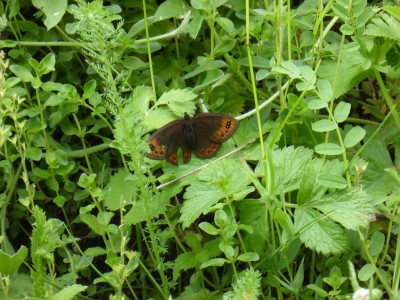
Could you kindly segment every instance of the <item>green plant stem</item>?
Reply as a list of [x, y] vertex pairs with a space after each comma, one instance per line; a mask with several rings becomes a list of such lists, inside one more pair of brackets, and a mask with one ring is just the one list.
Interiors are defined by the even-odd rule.
[[256, 109], [256, 113], [258, 128], [260, 144], [261, 159], [263, 164], [264, 169], [264, 174], [267, 186], [267, 190], [272, 193], [271, 188], [272, 190], [271, 182], [268, 175], [268, 168], [273, 166], [267, 166], [267, 162], [264, 145], [264, 141], [263, 137], [261, 119], [260, 115], [258, 99], [253, 67], [252, 62], [252, 57], [250, 49], [250, 21], [249, 10], [250, 12], [249, 4], [249, 0], [246, 0], [246, 38], [247, 54], [249, 62], [249, 71], [251, 79], [253, 95], [253, 99], [255, 104]]
[[367, 244], [364, 238], [363, 238], [360, 233], [360, 238], [362, 246], [363, 246], [364, 252], [368, 261], [373, 267], [375, 271], [375, 274], [376, 276], [383, 286], [388, 294], [389, 294], [390, 299], [392, 299], [393, 293], [389, 286], [388, 285], [387, 280], [384, 278], [382, 276], [380, 272], [376, 266], [376, 262], [371, 255]]
[[[390, 110], [394, 109], [395, 106], [388, 92], [386, 87], [380, 74], [376, 68], [374, 68], [373, 67], [374, 73], [383, 96]], [[397, 111], [395, 110], [393, 110], [393, 116], [397, 124], [397, 126], [400, 126], [400, 119]]]

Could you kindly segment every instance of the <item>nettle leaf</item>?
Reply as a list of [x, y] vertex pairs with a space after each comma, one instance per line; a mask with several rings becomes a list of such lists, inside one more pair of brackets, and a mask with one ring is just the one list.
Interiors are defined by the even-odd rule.
[[133, 203], [133, 199], [135, 191], [135, 179], [129, 175], [131, 174], [125, 170], [121, 170], [111, 177], [109, 183], [106, 188], [103, 192], [104, 201], [104, 205], [110, 210], [117, 210]]
[[369, 35], [379, 37], [383, 37], [394, 40], [400, 40], [400, 23], [393, 17], [385, 13], [382, 13], [377, 16], [371, 19], [371, 23], [366, 28], [363, 35]]
[[[272, 154], [272, 160], [274, 164], [275, 174], [275, 178], [276, 190], [286, 192], [291, 191], [297, 189], [299, 185], [301, 180], [301, 176], [302, 172], [299, 170], [304, 170], [305, 168], [310, 162], [312, 158], [313, 152], [312, 150], [302, 147], [295, 148], [292, 146], [284, 148], [274, 150]], [[263, 165], [262, 163], [259, 163], [255, 170], [255, 176], [264, 176]]]
[[357, 188], [350, 188], [343, 190], [338, 190], [332, 193], [325, 195], [319, 199], [306, 203], [307, 207], [312, 207], [326, 214], [326, 216], [340, 224], [347, 229], [353, 230], [357, 230], [361, 227], [366, 227], [371, 220], [371, 215], [377, 212], [377, 211], [369, 195], [362, 190]]
[[164, 93], [163, 93], [155, 105], [167, 105], [172, 112], [178, 113], [182, 115], [186, 112], [191, 112], [195, 110], [195, 105], [193, 101], [198, 96], [188, 89], [173, 89], [169, 91]]
[[200, 215], [208, 212], [212, 206], [222, 199], [229, 197], [239, 192], [245, 188], [250, 184], [251, 180], [247, 173], [239, 162], [231, 159], [226, 159], [211, 165], [210, 167], [202, 171], [198, 175], [198, 180], [194, 181], [192, 179], [192, 183], [187, 189], [184, 198], [186, 199], [182, 207], [180, 221], [182, 223], [183, 229], [191, 225]]
[[295, 210], [294, 219], [295, 228], [300, 232], [300, 240], [310, 249], [326, 255], [338, 255], [348, 250], [348, 244], [344, 233], [344, 229], [332, 220], [326, 217], [319, 212], [309, 208], [299, 208]]

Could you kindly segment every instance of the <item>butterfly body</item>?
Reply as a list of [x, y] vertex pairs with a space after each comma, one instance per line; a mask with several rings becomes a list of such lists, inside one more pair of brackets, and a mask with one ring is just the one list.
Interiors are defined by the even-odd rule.
[[145, 154], [149, 158], [159, 160], [165, 159], [174, 165], [178, 165], [178, 149], [182, 148], [182, 158], [184, 163], [190, 162], [191, 154], [193, 151], [197, 157], [204, 158], [210, 158], [216, 155], [222, 143], [230, 138], [238, 128], [239, 122], [234, 118], [223, 114], [207, 113], [203, 113], [197, 114], [191, 117], [185, 113], [184, 119], [173, 121], [162, 127], [152, 134], [148, 140], [150, 152]]

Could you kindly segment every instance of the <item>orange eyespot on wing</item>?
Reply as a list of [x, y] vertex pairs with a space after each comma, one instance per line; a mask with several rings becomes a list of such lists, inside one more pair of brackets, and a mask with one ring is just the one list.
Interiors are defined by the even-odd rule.
[[214, 157], [217, 153], [221, 146], [221, 144], [216, 143], [212, 143], [207, 146], [203, 148], [201, 148], [195, 149], [195, 153], [197, 157], [202, 158], [210, 158]]
[[160, 144], [158, 140], [155, 138], [151, 139], [149, 139], [148, 143], [150, 150], [150, 152], [145, 154], [147, 158], [158, 160], [162, 160], [165, 158], [166, 158], [167, 153], [167, 149], [166, 146]]

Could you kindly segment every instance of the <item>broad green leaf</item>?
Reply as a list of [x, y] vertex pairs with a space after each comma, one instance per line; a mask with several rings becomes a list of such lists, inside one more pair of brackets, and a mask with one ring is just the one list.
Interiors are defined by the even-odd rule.
[[315, 146], [315, 150], [318, 154], [325, 155], [338, 155], [342, 154], [342, 150], [339, 145], [331, 143], [322, 143], [320, 144]]
[[122, 169], [112, 176], [107, 186], [103, 191], [102, 196], [104, 200], [104, 204], [108, 209], [113, 211], [121, 209], [128, 205], [132, 205], [133, 203], [134, 193], [136, 184], [134, 176], [130, 176], [130, 173]]
[[202, 73], [198, 80], [196, 84], [195, 90], [197, 91], [202, 89], [210, 85], [218, 80], [224, 76], [224, 72], [222, 70], [218, 69], [210, 69], [212, 70], [208, 70]]
[[324, 119], [317, 121], [314, 123], [312, 123], [312, 130], [318, 132], [327, 132], [335, 130], [337, 128], [337, 124], [333, 121], [327, 119]]
[[223, 266], [224, 264], [230, 262], [226, 259], [220, 258], [215, 258], [201, 264], [201, 269], [204, 269], [211, 266]]
[[7, 254], [0, 250], [0, 273], [4, 276], [12, 276], [18, 269], [24, 261], [28, 254], [28, 250], [25, 246], [21, 246], [20, 248], [15, 254], [11, 255]]
[[330, 188], [343, 189], [347, 187], [347, 182], [343, 177], [339, 175], [329, 174], [323, 174], [318, 177], [318, 182], [322, 185]]
[[347, 188], [349, 189], [338, 190], [332, 193], [327, 194], [318, 199], [308, 202], [307, 205], [313, 207], [326, 214], [330, 218], [339, 223], [347, 229], [354, 230], [359, 230], [360, 227], [366, 227], [369, 223], [374, 213], [376, 213], [376, 209], [371, 200], [370, 196], [360, 189], [356, 188]]
[[217, 57], [225, 54], [229, 52], [235, 47], [236, 43], [237, 42], [233, 39], [232, 39], [228, 38], [230, 39], [225, 39], [216, 44], [215, 48], [214, 49], [214, 56]]
[[32, 81], [34, 77], [33, 76], [30, 71], [23, 66], [19, 65], [11, 65], [9, 68], [16, 76], [24, 82], [28, 82]]
[[258, 254], [259, 253], [253, 252], [245, 252], [237, 257], [237, 260], [240, 261], [248, 262], [251, 261], [258, 261], [260, 258]]
[[180, 0], [167, 0], [160, 4], [157, 9], [156, 13], [154, 15], [155, 21], [165, 20], [166, 19], [175, 18], [185, 14], [188, 10], [189, 8], [187, 4], [184, 1]]
[[40, 148], [34, 147], [29, 147], [26, 151], [26, 157], [35, 161], [39, 161], [42, 157], [42, 150]]
[[320, 109], [328, 107], [328, 103], [323, 100], [319, 99], [314, 99], [307, 103], [307, 106], [311, 109], [319, 110]]
[[344, 145], [346, 148], [350, 148], [353, 147], [361, 141], [364, 137], [366, 133], [365, 129], [359, 126], [357, 126], [350, 129], [350, 130], [346, 135], [344, 139]]
[[400, 7], [398, 6], [384, 6], [383, 9], [384, 10], [390, 14], [394, 17], [399, 21], [400, 21]]
[[44, 0], [33, 0], [32, 3], [36, 8], [43, 12], [46, 17], [44, 23], [47, 29], [48, 30], [49, 30], [58, 24], [61, 20], [66, 11], [68, 2], [67, 0], [48, 1]]
[[376, 267], [371, 264], [366, 264], [359, 270], [358, 275], [358, 279], [361, 281], [365, 282], [369, 280], [375, 273]]
[[175, 259], [173, 267], [173, 276], [174, 280], [175, 280], [179, 279], [180, 273], [181, 271], [185, 271], [193, 268], [196, 266], [196, 262], [195, 255], [193, 252], [187, 252], [181, 254]]
[[333, 94], [332, 87], [329, 81], [324, 79], [320, 79], [322, 80], [318, 80], [317, 85], [317, 89], [319, 94], [324, 102], [328, 103], [331, 101]]
[[76, 296], [87, 289], [87, 286], [85, 286], [78, 284], [72, 284], [72, 285], [65, 287], [64, 287], [58, 292], [54, 294], [52, 299], [58, 299], [69, 300], [76, 299]]
[[245, 188], [250, 184], [251, 180], [247, 173], [243, 168], [243, 165], [239, 161], [235, 161], [231, 159], [226, 159], [211, 165], [205, 170], [199, 172], [197, 180], [190, 179], [191, 184], [186, 190], [184, 197], [186, 199], [182, 207], [180, 221], [182, 223], [183, 229], [189, 227], [200, 215], [209, 211], [217, 202], [233, 195], [239, 192]]
[[312, 209], [306, 208], [295, 209], [294, 220], [296, 230], [300, 232], [300, 239], [308, 248], [324, 255], [338, 255], [344, 253], [348, 250], [347, 240], [344, 234], [344, 229], [341, 227], [331, 219]]
[[199, 228], [200, 228], [208, 234], [211, 235], [218, 235], [220, 232], [220, 230], [215, 227], [211, 224], [207, 222], [203, 222], [199, 224]]
[[223, 29], [228, 33], [233, 33], [231, 32], [235, 30], [234, 24], [230, 19], [222, 17], [217, 17], [216, 20], [217, 22], [221, 27]]
[[385, 236], [382, 232], [378, 231], [375, 231], [372, 236], [370, 240], [369, 248], [369, 252], [371, 256], [375, 256], [379, 255], [384, 247], [385, 243]]
[[334, 117], [337, 123], [340, 123], [345, 121], [349, 115], [350, 113], [351, 107], [350, 103], [343, 102], [339, 102], [334, 111]]

